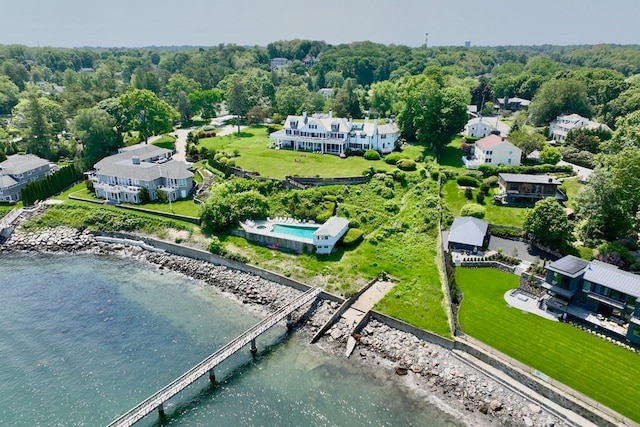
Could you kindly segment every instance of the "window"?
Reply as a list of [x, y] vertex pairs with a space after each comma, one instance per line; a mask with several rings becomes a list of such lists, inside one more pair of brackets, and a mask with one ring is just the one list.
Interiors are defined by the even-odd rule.
[[386, 139], [387, 134], [386, 136], [386, 134], [383, 134], [379, 137], [382, 139]]
[[487, 158], [485, 161], [485, 163], [491, 163], [492, 159], [491, 158]]
[[492, 150], [488, 150], [490, 151], [486, 151], [486, 155], [492, 155]]

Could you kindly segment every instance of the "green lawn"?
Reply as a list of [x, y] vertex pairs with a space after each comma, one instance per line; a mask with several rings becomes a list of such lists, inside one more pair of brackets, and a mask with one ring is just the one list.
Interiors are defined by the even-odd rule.
[[134, 207], [154, 211], [168, 213], [173, 213], [179, 215], [194, 217], [199, 217], [199, 205], [194, 202], [192, 196], [188, 196], [190, 197], [170, 203], [157, 203], [153, 202], [137, 205], [129, 205]]
[[[329, 177], [360, 176], [362, 172], [372, 166], [377, 169], [394, 170], [395, 166], [386, 164], [383, 160], [370, 161], [358, 156], [352, 156], [344, 159], [330, 154], [317, 154], [286, 150], [279, 150], [268, 148], [269, 141], [264, 127], [248, 127], [238, 136], [237, 134], [200, 139], [199, 145], [208, 149], [227, 153], [237, 166], [244, 169], [259, 172], [261, 175], [281, 179], [286, 175], [313, 176]], [[422, 147], [410, 145], [406, 145], [404, 151], [408, 157], [413, 159], [422, 152]], [[234, 150], [238, 150], [239, 156], [233, 157]]]
[[457, 268], [456, 281], [464, 295], [459, 314], [460, 325], [465, 333], [571, 387], [636, 421], [640, 421], [640, 388], [637, 383], [640, 376], [640, 356], [564, 323], [550, 321], [532, 314], [525, 314], [520, 310], [508, 308], [503, 297], [505, 292], [518, 286], [517, 276], [491, 269], [473, 269]]
[[[486, 214], [484, 219], [491, 223], [496, 224], [509, 225], [523, 227], [524, 216], [528, 208], [522, 207], [497, 205], [493, 203], [491, 195], [486, 197], [483, 205], [486, 209]], [[445, 183], [443, 187], [443, 193], [446, 204], [455, 216], [459, 215], [463, 205], [469, 202], [464, 195], [464, 190], [460, 189], [456, 181], [452, 180]], [[475, 195], [479, 190], [475, 189], [473, 203], [475, 203]]]
[[584, 185], [578, 182], [578, 177], [574, 177], [572, 178], [568, 178], [563, 180], [561, 188], [565, 191], [568, 199], [566, 203], [566, 206], [573, 209], [576, 209], [575, 201], [575, 197], [580, 189]]
[[443, 168], [453, 170], [464, 171], [468, 170], [464, 167], [462, 160], [464, 153], [461, 147], [463, 141], [463, 137], [456, 137], [447, 145], [441, 149], [439, 163]]
[[163, 135], [157, 140], [153, 142], [153, 145], [158, 146], [165, 149], [174, 150], [175, 148], [175, 144], [176, 138], [171, 135]]

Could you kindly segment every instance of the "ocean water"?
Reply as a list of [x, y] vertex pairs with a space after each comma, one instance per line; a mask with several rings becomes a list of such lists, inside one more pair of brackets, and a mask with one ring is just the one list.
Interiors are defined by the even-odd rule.
[[[0, 257], [0, 426], [96, 426], [105, 425], [171, 381], [201, 360], [257, 322], [259, 318], [240, 304], [193, 280], [130, 260], [86, 255], [16, 255]], [[459, 426], [458, 421], [408, 392], [374, 367], [327, 353], [308, 343], [309, 337], [302, 333], [287, 334], [284, 327], [276, 326], [257, 339], [258, 353], [255, 357], [243, 349], [216, 369], [217, 383], [211, 383], [206, 376], [165, 404], [166, 417], [162, 420], [155, 411], [136, 425], [207, 426]]]

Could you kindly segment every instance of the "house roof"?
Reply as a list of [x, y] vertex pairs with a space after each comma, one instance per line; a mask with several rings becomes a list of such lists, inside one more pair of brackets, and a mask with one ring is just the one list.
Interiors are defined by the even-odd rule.
[[456, 217], [453, 222], [449, 233], [448, 240], [449, 243], [453, 242], [473, 246], [482, 247], [484, 242], [488, 227], [488, 222], [474, 217]]
[[585, 271], [584, 279], [593, 283], [599, 284], [637, 298], [640, 298], [640, 277], [632, 273], [620, 270], [614, 265], [595, 260], [590, 262]]
[[509, 173], [499, 173], [498, 176], [506, 182], [522, 183], [539, 184], [551, 184], [560, 185], [560, 182], [553, 177], [548, 175], [517, 174]]
[[[353, 131], [357, 134], [364, 133], [369, 136], [373, 135], [376, 129], [379, 134], [391, 134], [399, 132], [397, 124], [393, 122], [389, 122], [380, 124], [375, 120], [364, 123], [350, 123], [347, 119], [343, 118], [324, 116], [320, 117], [316, 116], [306, 116], [307, 123], [304, 122], [305, 116], [289, 115], [285, 122], [284, 129], [291, 129], [291, 122], [298, 122], [296, 129], [300, 130], [308, 124], [316, 124], [318, 127], [317, 131], [326, 132], [331, 132], [333, 123], [338, 125], [338, 132], [343, 133], [347, 133]], [[281, 134], [272, 135], [275, 137], [281, 136]]]
[[500, 136], [492, 134], [481, 139], [476, 142], [476, 146], [483, 150], [492, 149], [498, 146], [503, 144], [507, 144], [515, 149], [521, 150], [506, 139]]
[[[517, 97], [507, 97], [508, 102], [513, 103], [518, 103], [522, 105], [523, 106], [527, 106], [532, 102], [529, 100]], [[506, 98], [497, 98], [497, 100], [500, 104], [504, 104], [504, 99]]]
[[17, 184], [18, 183], [14, 179], [7, 175], [0, 175], [0, 188], [8, 188], [13, 186]]
[[151, 159], [161, 157], [169, 157], [171, 150], [159, 147], [152, 144], [138, 145], [127, 147], [120, 149], [120, 152], [114, 155], [106, 157], [94, 165], [95, 169], [100, 169], [117, 161], [122, 160], [129, 160], [135, 156], [139, 158], [141, 162], [145, 162]]
[[17, 154], [8, 156], [6, 160], [0, 163], [0, 173], [8, 175], [16, 175], [24, 173], [49, 165], [48, 161], [32, 154], [27, 154], [21, 155]]
[[335, 216], [332, 216], [313, 233], [315, 237], [316, 236], [322, 235], [337, 236], [349, 223], [348, 219]]
[[467, 128], [471, 126], [481, 124], [485, 124], [491, 128], [491, 129], [498, 130], [502, 133], [508, 134], [511, 129], [507, 124], [499, 120], [499, 118], [476, 117], [469, 120], [466, 125]]
[[582, 274], [584, 270], [589, 264], [589, 262], [585, 260], [571, 255], [566, 256], [553, 262], [547, 266], [547, 269], [564, 275], [570, 277], [574, 278]]
[[[166, 159], [171, 152], [170, 150], [151, 145], [145, 145], [132, 148], [123, 149], [120, 153], [104, 158], [95, 165], [96, 173], [100, 175], [112, 176], [137, 180], [150, 181], [163, 177], [177, 179], [184, 179], [193, 177], [193, 173], [189, 171], [187, 163], [182, 161], [172, 160], [161, 162], [153, 162], [149, 159], [161, 158]], [[134, 163], [133, 158], [136, 157], [141, 161]]]

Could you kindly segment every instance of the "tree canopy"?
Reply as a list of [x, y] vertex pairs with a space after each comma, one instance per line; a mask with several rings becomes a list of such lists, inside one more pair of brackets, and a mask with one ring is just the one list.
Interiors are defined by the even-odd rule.
[[535, 204], [533, 208], [526, 213], [523, 227], [526, 232], [545, 245], [554, 248], [562, 248], [569, 242], [573, 241], [573, 225], [570, 223], [564, 210], [555, 197], [550, 197], [539, 201]]

